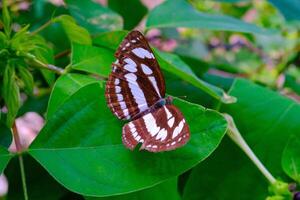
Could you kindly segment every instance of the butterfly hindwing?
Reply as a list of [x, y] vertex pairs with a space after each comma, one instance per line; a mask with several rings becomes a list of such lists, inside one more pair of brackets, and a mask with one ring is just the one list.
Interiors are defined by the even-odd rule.
[[165, 84], [164, 79], [157, 62], [152, 51], [143, 35], [137, 31], [131, 31], [125, 38], [118, 49], [115, 55], [117, 60], [113, 65], [112, 72], [109, 77], [107, 82], [105, 95], [109, 106], [113, 113], [120, 119], [130, 119], [134, 116], [146, 110], [160, 99], [165, 97]]
[[160, 108], [141, 117], [127, 124], [123, 128], [122, 139], [125, 146], [130, 149], [134, 149], [138, 143], [142, 143], [141, 149], [145, 149], [152, 152], [167, 151], [172, 150], [186, 144], [190, 137], [189, 127], [180, 111], [173, 105], [165, 105]]

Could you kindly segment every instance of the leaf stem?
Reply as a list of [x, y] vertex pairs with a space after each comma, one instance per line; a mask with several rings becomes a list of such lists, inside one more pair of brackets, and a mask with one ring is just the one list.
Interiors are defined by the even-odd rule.
[[19, 154], [18, 159], [19, 157], [20, 169], [22, 182], [24, 197], [25, 200], [28, 200], [28, 195], [27, 191], [26, 178], [24, 167], [24, 163], [23, 158], [21, 154]]
[[46, 28], [50, 25], [52, 24], [52, 20], [47, 21], [45, 24], [44, 24], [35, 30], [31, 32], [31, 35], [35, 35]]
[[231, 116], [225, 113], [223, 114], [228, 123], [228, 129], [227, 133], [230, 138], [241, 148], [252, 161], [265, 177], [270, 183], [272, 185], [276, 183], [276, 180], [272, 175], [261, 162], [256, 156], [254, 153], [245, 141], [243, 137], [242, 137], [233, 120]]
[[58, 67], [53, 65], [44, 63], [36, 58], [34, 55], [28, 53], [24, 55], [26, 57], [30, 59], [39, 65], [39, 67], [52, 71], [60, 75], [64, 74], [65, 73], [64, 69]]

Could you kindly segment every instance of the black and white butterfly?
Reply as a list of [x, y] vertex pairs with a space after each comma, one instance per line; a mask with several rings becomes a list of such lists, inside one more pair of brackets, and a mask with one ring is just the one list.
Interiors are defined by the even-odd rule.
[[173, 105], [171, 105], [172, 97], [165, 98], [165, 83], [163, 75], [150, 47], [144, 36], [139, 31], [132, 31], [123, 40], [115, 54], [116, 62], [112, 64], [112, 72], [107, 80], [105, 94], [108, 106], [111, 110], [120, 120], [132, 120], [123, 127], [122, 140], [125, 146], [132, 150], [138, 143], [142, 143], [141, 149], [145, 149], [152, 152], [166, 151], [175, 149], [186, 144], [190, 137], [189, 127], [180, 111]]

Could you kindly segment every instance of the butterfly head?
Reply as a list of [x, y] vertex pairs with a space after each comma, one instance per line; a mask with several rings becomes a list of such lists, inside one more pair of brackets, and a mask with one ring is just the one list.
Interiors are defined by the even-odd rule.
[[170, 103], [171, 105], [173, 101], [173, 97], [169, 96], [164, 100], [166, 100], [166, 104], [170, 105]]

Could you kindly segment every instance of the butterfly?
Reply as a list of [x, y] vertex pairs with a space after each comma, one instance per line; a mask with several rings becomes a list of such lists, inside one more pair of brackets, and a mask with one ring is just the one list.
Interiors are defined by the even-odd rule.
[[123, 126], [122, 133], [122, 141], [125, 146], [132, 150], [140, 143], [142, 143], [140, 150], [144, 149], [151, 152], [156, 152], [173, 150], [186, 144], [190, 137], [190, 132], [189, 127], [182, 114], [172, 103], [172, 97], [165, 97], [165, 81], [157, 61], [145, 37], [138, 31], [134, 30], [127, 35], [121, 43], [115, 54], [116, 60], [112, 65], [112, 71], [106, 83], [105, 95], [108, 106], [113, 113], [121, 120], [132, 120]]

